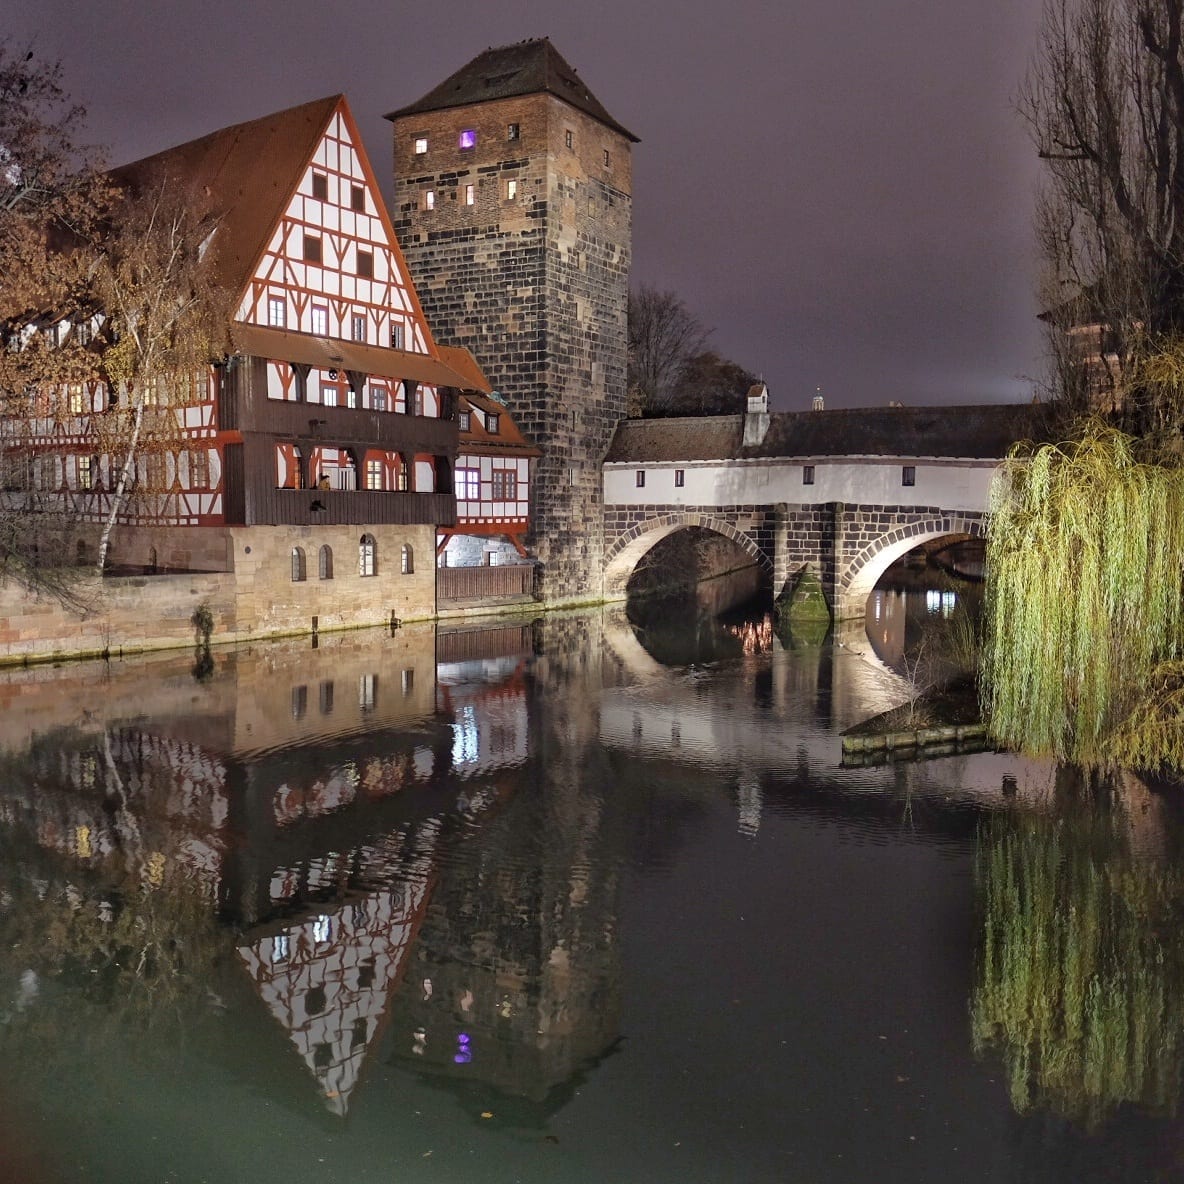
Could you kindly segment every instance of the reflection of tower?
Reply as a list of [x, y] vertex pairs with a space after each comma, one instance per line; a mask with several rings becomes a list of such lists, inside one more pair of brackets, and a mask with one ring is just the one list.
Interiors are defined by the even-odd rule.
[[[575, 621], [548, 621], [545, 655], [535, 658], [524, 693], [530, 714], [529, 758], [516, 769], [502, 769], [495, 779], [508, 793], [499, 812], [454, 852], [429, 904], [415, 952], [416, 968], [404, 981], [391, 1029], [395, 1057], [433, 1075], [458, 1082], [475, 1081], [545, 1106], [562, 1095], [580, 1071], [611, 1048], [618, 1034], [619, 986], [616, 923], [619, 866], [629, 831], [608, 790], [615, 780], [598, 738], [597, 694], [601, 669], [573, 656], [596, 651], [585, 634], [591, 623], [583, 617]], [[546, 726], [535, 703], [547, 702]]]
[[600, 591], [602, 498], [599, 471], [616, 423], [626, 411], [626, 317], [631, 238], [631, 134], [613, 119], [547, 39], [486, 50], [422, 99], [394, 113], [394, 224], [418, 293], [438, 340], [468, 347], [507, 402], [524, 434], [543, 450], [532, 484], [531, 547], [541, 562], [542, 590], [548, 602], [584, 599]]

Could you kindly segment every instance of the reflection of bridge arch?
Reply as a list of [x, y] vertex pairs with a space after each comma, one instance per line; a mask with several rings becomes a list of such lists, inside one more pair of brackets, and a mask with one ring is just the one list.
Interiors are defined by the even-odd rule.
[[862, 617], [868, 596], [891, 565], [917, 546], [930, 540], [952, 535], [980, 538], [985, 534], [983, 516], [979, 514], [949, 514], [942, 516], [926, 516], [900, 525], [871, 540], [848, 560], [839, 582], [839, 600], [842, 607], [841, 617]]
[[604, 590], [608, 599], [624, 598], [627, 582], [642, 557], [663, 539], [681, 529], [698, 527], [729, 539], [765, 572], [772, 573], [773, 565], [769, 556], [750, 535], [720, 516], [696, 512], [673, 511], [664, 513], [634, 525], [613, 542], [606, 552]]

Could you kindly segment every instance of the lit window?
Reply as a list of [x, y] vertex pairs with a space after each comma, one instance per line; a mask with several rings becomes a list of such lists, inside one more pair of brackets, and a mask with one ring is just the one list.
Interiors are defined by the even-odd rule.
[[289, 937], [287, 933], [281, 933], [272, 938], [272, 948], [271, 959], [273, 963], [279, 963], [288, 960], [290, 950]]
[[359, 577], [372, 577], [376, 575], [376, 541], [373, 535], [367, 533], [362, 536], [359, 542]]
[[396, 472], [396, 490], [404, 492], [410, 491], [410, 465], [405, 457], [400, 456], [398, 468]]
[[414, 138], [414, 153], [417, 155], [425, 155], [428, 151], [428, 138], [425, 136], [419, 136]]
[[366, 342], [366, 317], [362, 314], [353, 314], [351, 321], [352, 340], [360, 342]]
[[570, 150], [574, 145], [574, 135], [573, 131], [569, 129], [570, 130], [565, 130], [565, 147]]
[[365, 481], [367, 490], [382, 490], [382, 462], [378, 459], [368, 459], [366, 462]]
[[[315, 943], [324, 943], [330, 941], [331, 929], [331, 920], [329, 916], [321, 914], [315, 920], [313, 926], [313, 938]], [[324, 1006], [322, 1005], [318, 1010], [323, 1012]]]
[[322, 173], [314, 171], [312, 175], [312, 195], [314, 199], [321, 201], [328, 201], [328, 183], [327, 176]]
[[301, 547], [293, 547], [291, 553], [291, 580], [294, 582], [303, 582], [306, 578], [305, 553]]
[[313, 305], [311, 309], [311, 330], [314, 335], [323, 336], [327, 336], [328, 330], [328, 307], [324, 305]]
[[480, 495], [480, 475], [478, 469], [470, 468], [457, 468], [456, 473], [456, 494], [459, 500], [470, 501], [478, 500]]
[[209, 455], [205, 450], [190, 451], [189, 458], [189, 469], [190, 475], [189, 488], [194, 489], [204, 489], [210, 487], [210, 478]]
[[392, 348], [399, 349], [404, 349], [404, 326], [400, 323], [396, 323], [391, 325], [391, 339], [390, 343]]
[[674, 473], [674, 486], [680, 488], [685, 486], [685, 470], [681, 469], [676, 469]]
[[465, 204], [469, 206], [474, 205], [475, 199], [475, 186], [471, 183], [465, 185]]
[[500, 415], [495, 413], [487, 414], [486, 423], [486, 429], [489, 434], [494, 435], [499, 434], [500, 430]]
[[462, 150], [469, 150], [475, 147], [477, 140], [477, 135], [475, 129], [465, 129], [460, 132], [458, 139], [458, 147]]
[[435, 195], [434, 190], [426, 190], [423, 198], [424, 208], [428, 210], [433, 210], [435, 206]]
[[71, 414], [76, 415], [82, 414], [84, 406], [84, 401], [83, 386], [80, 384], [70, 384], [68, 391], [69, 410]]
[[515, 471], [494, 469], [492, 473], [492, 498], [497, 501], [510, 501], [517, 499], [517, 475]]
[[810, 485], [815, 484], [815, 466], [811, 465], [803, 465], [802, 476], [803, 484]]
[[511, 141], [520, 139], [520, 124], [515, 122], [507, 124], [507, 133], [506, 138]]
[[322, 241], [319, 236], [305, 233], [303, 237], [303, 260], [315, 264], [321, 264], [323, 259], [322, 248]]
[[506, 186], [506, 195], [508, 200], [516, 200], [518, 189], [518, 183], [517, 179], [508, 179]]
[[366, 205], [365, 200], [365, 190], [363, 186], [357, 185], [351, 185], [351, 209], [356, 212], [365, 212]]
[[467, 432], [471, 431], [471, 422], [472, 416], [469, 410], [458, 411], [457, 421], [458, 419], [458, 430], [462, 432]]
[[356, 254], [356, 271], [358, 276], [364, 278], [372, 278], [374, 274], [374, 259], [372, 251], [359, 249]]
[[902, 486], [915, 486], [916, 480], [916, 471], [915, 466], [902, 466]]
[[77, 465], [78, 487], [83, 490], [90, 490], [93, 486], [92, 458], [88, 456], [82, 456], [77, 458]]
[[645, 479], [646, 475], [644, 470], [639, 470], [635, 472], [635, 484], [637, 488], [641, 488], [645, 486]]
[[284, 328], [286, 324], [286, 302], [282, 297], [270, 296], [268, 300], [268, 326]]
[[410, 544], [403, 544], [401, 548], [401, 556], [400, 561], [402, 574], [407, 575], [414, 573], [414, 556], [413, 549]]

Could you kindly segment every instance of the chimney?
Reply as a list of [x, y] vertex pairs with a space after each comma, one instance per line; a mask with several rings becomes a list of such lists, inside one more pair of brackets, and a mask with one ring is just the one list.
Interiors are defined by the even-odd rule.
[[762, 443], [767, 433], [770, 421], [768, 409], [768, 393], [766, 385], [762, 382], [750, 387], [747, 394], [747, 410], [744, 421], [743, 446], [754, 446]]

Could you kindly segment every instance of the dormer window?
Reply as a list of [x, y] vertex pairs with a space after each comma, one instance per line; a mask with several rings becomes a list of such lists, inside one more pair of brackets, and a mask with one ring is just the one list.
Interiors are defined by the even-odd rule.
[[457, 419], [459, 432], [467, 432], [471, 431], [471, 412], [467, 410], [458, 411]]
[[492, 435], [499, 434], [500, 428], [500, 415], [495, 413], [489, 413], [486, 418], [486, 429], [488, 433]]
[[477, 141], [477, 132], [473, 129], [465, 129], [460, 132], [458, 139], [458, 146], [461, 151], [475, 149]]

